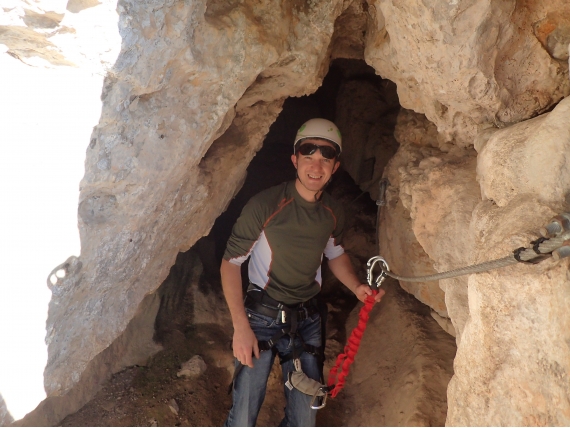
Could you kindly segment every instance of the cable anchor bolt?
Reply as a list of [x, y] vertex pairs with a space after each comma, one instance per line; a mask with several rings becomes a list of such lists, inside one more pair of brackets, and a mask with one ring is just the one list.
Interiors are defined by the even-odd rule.
[[386, 204], [386, 200], [385, 196], [387, 187], [391, 184], [387, 178], [382, 178], [379, 184], [380, 185], [379, 192], [379, 198], [376, 202], [376, 205], [381, 206], [385, 206]]
[[551, 238], [556, 237], [570, 230], [570, 213], [563, 213], [552, 218], [548, 224], [544, 227], [540, 229], [540, 233], [543, 237], [547, 238]]
[[567, 240], [561, 244], [563, 245], [557, 249], [553, 251], [552, 256], [555, 261], [559, 261], [561, 259], [568, 257], [570, 257], [570, 240]]

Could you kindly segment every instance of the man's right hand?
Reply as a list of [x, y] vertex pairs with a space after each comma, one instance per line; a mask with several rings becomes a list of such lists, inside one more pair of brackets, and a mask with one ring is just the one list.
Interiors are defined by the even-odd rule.
[[258, 359], [259, 357], [259, 351], [258, 342], [248, 322], [247, 324], [240, 326], [235, 326], [233, 338], [233, 350], [235, 358], [239, 360], [241, 364], [253, 368], [253, 356]]

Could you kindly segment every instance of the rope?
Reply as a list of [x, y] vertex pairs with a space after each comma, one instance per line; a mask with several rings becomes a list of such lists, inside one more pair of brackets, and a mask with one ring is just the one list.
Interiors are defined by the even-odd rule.
[[[333, 398], [343, 389], [345, 383], [345, 379], [349, 372], [349, 368], [353, 362], [360, 345], [361, 340], [369, 318], [369, 314], [375, 302], [374, 297], [378, 292], [373, 289], [373, 296], [367, 296], [364, 304], [359, 313], [359, 322], [352, 332], [344, 349], [344, 353], [338, 355], [335, 366], [330, 371], [327, 384], [331, 389], [330, 393]], [[337, 374], [340, 368], [341, 370], [337, 380]]]

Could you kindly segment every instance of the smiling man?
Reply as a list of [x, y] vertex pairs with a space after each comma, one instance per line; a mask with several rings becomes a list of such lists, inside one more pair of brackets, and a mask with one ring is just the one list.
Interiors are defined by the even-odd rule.
[[[321, 266], [324, 255], [333, 274], [363, 302], [372, 292], [367, 284], [361, 284], [342, 245], [344, 218], [342, 207], [324, 190], [340, 164], [338, 159], [342, 149], [341, 135], [335, 124], [325, 119], [311, 119], [298, 130], [291, 159], [297, 171], [296, 179], [268, 189], [253, 197], [244, 208], [232, 231], [221, 266], [222, 284], [234, 327], [233, 348], [236, 364], [233, 386], [233, 404], [225, 426], [254, 426], [265, 395], [267, 381], [275, 356], [279, 355], [284, 378], [287, 404], [281, 426], [315, 426], [316, 411], [311, 404], [313, 397], [295, 387], [291, 381], [291, 374], [295, 372], [322, 383], [321, 306], [317, 298], [322, 285]], [[249, 279], [245, 300], [242, 291], [240, 265], [250, 256]], [[375, 298], [378, 302], [385, 292], [381, 291]]]

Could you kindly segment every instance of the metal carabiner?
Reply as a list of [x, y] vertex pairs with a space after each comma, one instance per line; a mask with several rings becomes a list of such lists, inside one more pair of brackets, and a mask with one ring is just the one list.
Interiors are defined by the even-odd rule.
[[[318, 410], [324, 408], [326, 405], [328, 394], [328, 387], [321, 387], [316, 391], [311, 400], [310, 407], [311, 409]], [[318, 397], [323, 397], [321, 403], [322, 404], [316, 404]], [[321, 393], [321, 395], [318, 394]]]
[[[390, 271], [389, 265], [383, 257], [379, 256], [373, 256], [367, 263], [368, 270], [367, 273], [367, 279], [368, 283], [372, 290], [376, 290], [377, 291], [380, 286], [387, 276], [386, 273]], [[375, 266], [377, 263], [381, 263], [380, 267], [382, 271], [378, 277], [375, 280], [373, 271]]]

